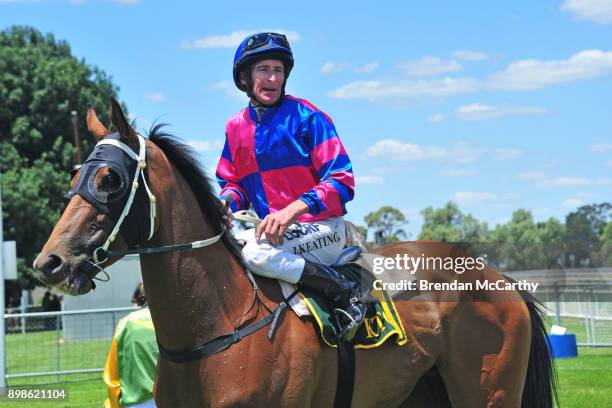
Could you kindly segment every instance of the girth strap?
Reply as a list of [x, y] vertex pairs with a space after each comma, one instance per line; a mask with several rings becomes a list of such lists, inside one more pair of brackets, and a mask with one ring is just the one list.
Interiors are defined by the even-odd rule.
[[355, 353], [354, 344], [345, 341], [338, 335], [337, 351], [338, 349], [338, 369], [336, 393], [333, 408], [350, 408], [352, 404], [355, 376]]
[[209, 341], [194, 347], [177, 350], [168, 350], [158, 341], [159, 352], [162, 356], [171, 361], [177, 363], [185, 363], [196, 360], [209, 357], [227, 349], [234, 344], [239, 342], [245, 337], [261, 329], [272, 322], [272, 325], [268, 333], [268, 337], [272, 339], [276, 325], [281, 314], [286, 307], [289, 301], [298, 292], [296, 291], [288, 297], [286, 301], [280, 302], [274, 311], [255, 323], [246, 327], [224, 335], [219, 336]]
[[239, 342], [245, 337], [259, 330], [269, 324], [274, 318], [274, 314], [269, 314], [254, 324], [228, 334], [220, 336], [210, 341], [191, 348], [173, 351], [165, 348], [158, 342], [159, 350], [161, 355], [171, 361], [177, 363], [184, 363], [199, 359], [206, 358], [225, 350], [234, 344]]

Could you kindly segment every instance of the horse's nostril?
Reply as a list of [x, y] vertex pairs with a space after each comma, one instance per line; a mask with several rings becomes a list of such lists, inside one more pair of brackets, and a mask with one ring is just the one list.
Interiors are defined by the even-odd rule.
[[61, 257], [52, 253], [47, 259], [43, 266], [43, 272], [46, 276], [50, 276], [61, 272], [63, 268], [64, 263]]

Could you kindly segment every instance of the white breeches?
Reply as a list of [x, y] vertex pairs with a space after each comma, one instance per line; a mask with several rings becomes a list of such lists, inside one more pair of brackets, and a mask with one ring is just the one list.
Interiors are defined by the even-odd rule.
[[265, 238], [256, 243], [254, 228], [236, 233], [234, 238], [246, 241], [246, 244], [242, 251], [243, 257], [249, 268], [256, 274], [272, 278], [280, 279], [294, 284], [298, 282], [304, 269], [305, 260], [320, 264], [331, 265], [338, 259], [346, 243], [345, 227], [343, 217], [332, 217], [327, 219], [305, 223], [301, 223], [301, 229], [294, 226], [285, 233], [283, 243], [278, 246], [272, 246]]

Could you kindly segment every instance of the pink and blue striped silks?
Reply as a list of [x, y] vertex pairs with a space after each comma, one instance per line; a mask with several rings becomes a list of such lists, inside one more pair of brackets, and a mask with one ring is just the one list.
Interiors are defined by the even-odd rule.
[[298, 219], [302, 222], [319, 220], [334, 216], [340, 216], [346, 213], [345, 204], [354, 197], [354, 180], [351, 163], [330, 118], [307, 101], [287, 95], [279, 106], [266, 110], [259, 121], [254, 108], [250, 105], [229, 119], [226, 126], [226, 142], [215, 174], [222, 189], [221, 196], [233, 195], [232, 211], [247, 209], [251, 202], [257, 215], [263, 219], [266, 215], [282, 209], [298, 198], [308, 205], [309, 211]]

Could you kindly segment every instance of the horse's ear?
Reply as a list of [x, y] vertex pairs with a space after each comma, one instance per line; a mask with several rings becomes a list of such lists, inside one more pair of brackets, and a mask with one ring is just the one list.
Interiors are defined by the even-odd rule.
[[87, 127], [89, 131], [95, 136], [97, 140], [100, 140], [111, 132], [102, 124], [93, 108], [90, 106], [87, 111]]
[[131, 127], [128, 122], [119, 104], [115, 98], [111, 98], [111, 124], [116, 128], [120, 135], [123, 142], [134, 148], [137, 152], [138, 148], [138, 142], [137, 138], [136, 133]]

